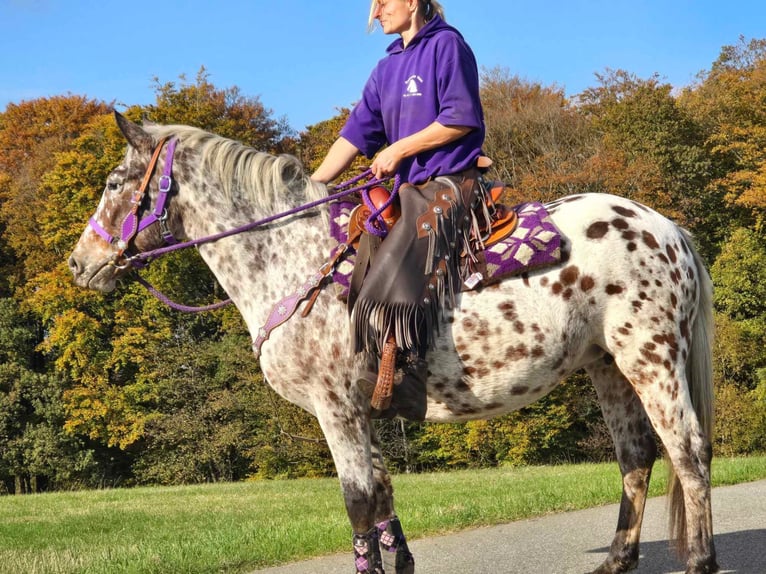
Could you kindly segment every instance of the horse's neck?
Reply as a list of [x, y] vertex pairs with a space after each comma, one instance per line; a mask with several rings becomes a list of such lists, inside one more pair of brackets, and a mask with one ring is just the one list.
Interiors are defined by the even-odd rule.
[[[303, 215], [294, 215], [251, 231], [200, 246], [200, 253], [222, 286], [240, 310], [252, 333], [263, 325], [272, 307], [287, 295], [297, 291], [328, 257], [332, 244], [322, 218], [317, 209]], [[220, 214], [208, 213], [192, 218], [194, 222], [186, 232], [196, 238], [214, 234], [224, 229], [233, 229], [263, 217], [259, 214], [240, 205], [235, 205], [228, 213]], [[280, 213], [290, 207], [276, 208]]]

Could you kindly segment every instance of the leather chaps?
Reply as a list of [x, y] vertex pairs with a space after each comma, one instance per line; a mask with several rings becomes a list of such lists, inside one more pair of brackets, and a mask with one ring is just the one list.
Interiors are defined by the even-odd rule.
[[456, 175], [438, 177], [420, 186], [405, 184], [399, 190], [402, 216], [370, 259], [370, 267], [359, 293], [353, 299], [351, 318], [353, 350], [371, 359], [379, 357], [386, 342], [393, 336], [399, 349], [408, 353], [410, 357], [422, 359], [433, 343], [443, 308], [453, 308], [456, 294], [460, 292], [459, 255], [467, 244], [467, 239], [476, 218], [472, 216], [472, 208], [482, 200], [478, 169], [470, 169]]

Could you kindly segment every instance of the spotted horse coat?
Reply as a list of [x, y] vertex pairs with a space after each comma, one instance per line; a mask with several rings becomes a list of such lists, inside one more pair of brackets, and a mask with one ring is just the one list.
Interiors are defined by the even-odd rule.
[[[685, 557], [687, 574], [711, 573], [718, 570], [713, 538], [710, 492], [712, 397], [711, 368], [711, 282], [687, 233], [646, 206], [609, 194], [583, 194], [563, 198], [546, 206], [563, 238], [561, 264], [458, 296], [458, 307], [448, 312], [429, 358], [427, 421], [464, 421], [501, 415], [528, 405], [552, 390], [566, 375], [583, 368], [591, 377], [614, 443], [624, 485], [616, 532], [606, 559], [594, 572], [615, 574], [635, 568], [639, 557], [639, 535], [652, 465], [657, 453], [653, 430], [662, 442], [674, 473], [669, 493], [671, 533]], [[266, 380], [280, 395], [316, 415], [334, 459], [354, 537], [356, 571], [382, 573], [381, 546], [384, 558], [392, 548], [397, 560], [389, 568], [400, 574], [414, 572], [414, 565], [394, 510], [391, 485], [371, 423], [369, 402], [372, 388], [355, 382], [346, 309], [330, 289], [323, 290], [308, 317], [295, 317], [274, 331], [263, 345], [259, 363]], [[326, 195], [326, 187], [312, 182], [293, 158], [263, 154], [238, 143], [185, 126], [137, 126], [118, 115], [118, 123], [129, 143], [124, 162], [111, 173], [94, 217], [104, 229], [116, 231], [129, 208], [129, 198], [146, 168], [151, 151], [165, 135], [178, 138], [167, 224], [178, 239], [194, 239], [233, 228]], [[326, 232], [326, 209], [322, 208], [199, 247], [199, 252], [237, 306], [254, 337], [275, 303], [320, 268], [334, 245]], [[126, 270], [110, 264], [117, 248], [86, 227], [68, 262], [78, 285], [110, 292]], [[162, 245], [159, 230], [152, 225], [135, 236], [131, 249], [142, 252]], [[156, 174], [149, 194], [157, 194]]]

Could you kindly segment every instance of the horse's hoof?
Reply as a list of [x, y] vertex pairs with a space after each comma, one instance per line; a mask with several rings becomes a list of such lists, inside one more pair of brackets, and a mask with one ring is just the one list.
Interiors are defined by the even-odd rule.
[[638, 564], [638, 560], [633, 560], [626, 562], [611, 560], [607, 559], [600, 567], [588, 574], [622, 574], [628, 572], [637, 568]]
[[691, 566], [687, 569], [685, 574], [715, 574], [720, 571], [720, 567], [714, 559], [710, 561], [699, 565]]

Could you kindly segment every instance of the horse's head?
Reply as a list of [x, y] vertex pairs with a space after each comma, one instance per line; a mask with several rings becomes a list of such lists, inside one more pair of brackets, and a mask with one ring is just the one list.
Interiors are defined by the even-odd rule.
[[106, 292], [113, 290], [117, 280], [134, 265], [127, 253], [139, 253], [159, 247], [172, 240], [167, 221], [166, 200], [174, 187], [170, 174], [175, 141], [157, 140], [145, 130], [115, 112], [117, 123], [129, 144], [126, 154], [121, 164], [108, 175], [101, 200], [68, 261], [76, 284]]

